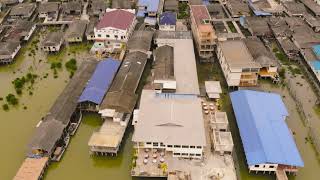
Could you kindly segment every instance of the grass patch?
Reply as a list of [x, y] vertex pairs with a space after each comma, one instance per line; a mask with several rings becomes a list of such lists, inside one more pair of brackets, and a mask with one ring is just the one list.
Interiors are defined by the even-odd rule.
[[235, 27], [232, 22], [228, 21], [227, 24], [230, 29], [232, 33], [237, 33], [237, 31]]
[[179, 11], [177, 17], [179, 19], [185, 19], [189, 18], [190, 14], [189, 15], [188, 4], [185, 2], [181, 2], [183, 3], [179, 3], [178, 7]]
[[70, 74], [69, 77], [72, 78], [74, 74], [77, 69], [77, 63], [75, 59], [74, 58], [70, 59], [67, 63], [66, 61], [65, 66], [67, 70]]
[[314, 106], [313, 109], [320, 119], [320, 104], [318, 104]]

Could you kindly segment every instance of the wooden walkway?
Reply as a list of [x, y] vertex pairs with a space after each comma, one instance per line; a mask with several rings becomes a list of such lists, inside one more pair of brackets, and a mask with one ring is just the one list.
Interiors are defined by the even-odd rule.
[[276, 172], [276, 179], [279, 180], [288, 180], [288, 178], [285, 171], [281, 169], [278, 169]]

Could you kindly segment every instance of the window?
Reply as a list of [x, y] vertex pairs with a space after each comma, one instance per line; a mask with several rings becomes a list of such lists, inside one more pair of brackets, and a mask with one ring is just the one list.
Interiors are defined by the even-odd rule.
[[166, 146], [162, 143], [160, 143], [161, 148], [162, 147], [164, 147]]
[[146, 142], [147, 145], [151, 145], [151, 142]]
[[98, 37], [101, 37], [101, 34], [98, 34]]
[[173, 155], [180, 155], [180, 153], [173, 153]]
[[107, 34], [106, 37], [109, 38], [111, 36]]
[[253, 166], [257, 168], [260, 166], [258, 165]]
[[174, 145], [175, 148], [180, 148], [182, 146], [178, 145]]
[[167, 145], [167, 147], [172, 148], [172, 145]]
[[197, 149], [201, 149], [203, 147], [201, 146], [197, 146]]
[[114, 36], [117, 40], [118, 36], [118, 35], [114, 35]]
[[191, 146], [189, 147], [194, 149], [195, 147], [196, 146]]
[[201, 156], [201, 154], [196, 154], [196, 156]]
[[188, 153], [182, 153], [183, 156], [188, 156]]
[[154, 141], [153, 146], [158, 146], [158, 144], [159, 143], [155, 142]]
[[271, 165], [268, 167], [273, 168], [276, 166]]
[[189, 146], [183, 145], [182, 148], [189, 148]]
[[192, 156], [196, 155], [193, 153], [188, 154], [191, 156]]

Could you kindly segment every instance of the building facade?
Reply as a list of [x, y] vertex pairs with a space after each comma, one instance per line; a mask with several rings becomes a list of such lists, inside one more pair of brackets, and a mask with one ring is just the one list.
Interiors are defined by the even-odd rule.
[[212, 57], [214, 52], [215, 41], [217, 38], [214, 30], [211, 24], [211, 18], [206, 6], [202, 5], [194, 5], [190, 6], [190, 11], [191, 27], [196, 46], [197, 51], [199, 56], [204, 59], [208, 59]]

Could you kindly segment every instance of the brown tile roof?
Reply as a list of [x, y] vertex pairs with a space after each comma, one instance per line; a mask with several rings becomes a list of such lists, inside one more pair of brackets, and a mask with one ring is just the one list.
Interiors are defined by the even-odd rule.
[[96, 28], [99, 29], [107, 27], [111, 27], [124, 30], [128, 29], [134, 20], [135, 15], [134, 14], [124, 10], [122, 10], [118, 9], [120, 10], [109, 11], [111, 12], [106, 12], [100, 21], [97, 25]]

